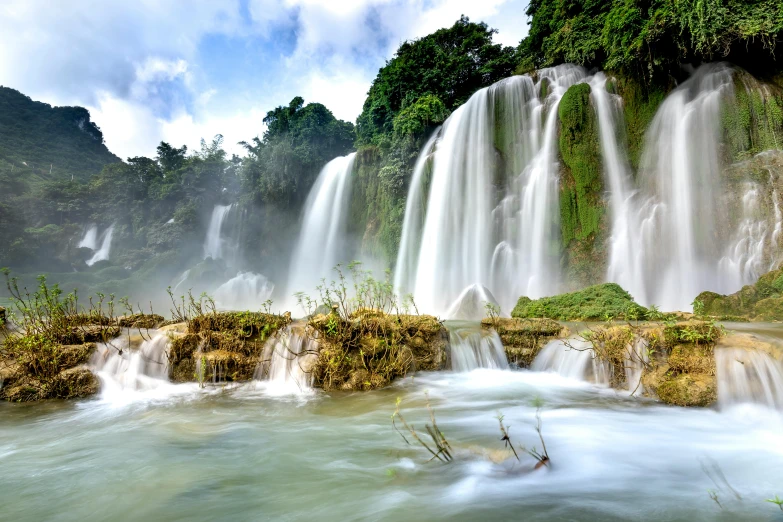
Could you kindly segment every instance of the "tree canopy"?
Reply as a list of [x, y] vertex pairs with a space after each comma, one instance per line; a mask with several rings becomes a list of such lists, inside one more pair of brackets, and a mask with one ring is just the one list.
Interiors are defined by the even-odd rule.
[[[452, 27], [439, 30], [423, 38], [403, 43], [394, 56], [379, 72], [371, 86], [361, 114], [357, 121], [357, 132], [360, 143], [376, 143], [381, 135], [390, 135], [394, 130], [394, 119], [404, 108], [417, 104], [421, 106], [438, 107], [437, 113], [443, 118], [444, 111], [438, 108], [442, 105], [448, 111], [452, 111], [466, 101], [475, 91], [510, 75], [515, 69], [517, 62], [516, 51], [511, 47], [504, 47], [491, 41], [495, 31], [483, 23], [473, 23], [463, 15]], [[425, 101], [419, 101], [426, 96]]]

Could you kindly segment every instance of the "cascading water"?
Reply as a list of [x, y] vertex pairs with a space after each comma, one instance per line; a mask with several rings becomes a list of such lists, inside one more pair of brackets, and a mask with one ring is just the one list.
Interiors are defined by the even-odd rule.
[[214, 298], [218, 309], [249, 310], [259, 310], [263, 304], [271, 298], [275, 286], [267, 278], [260, 274], [249, 272], [240, 272], [233, 278], [223, 284], [214, 291]]
[[100, 261], [108, 260], [110, 257], [111, 244], [113, 235], [114, 225], [112, 225], [103, 233], [100, 247], [86, 263], [89, 267]]
[[716, 348], [715, 353], [717, 370], [718, 404], [722, 408], [741, 403], [756, 403], [783, 410], [783, 363], [765, 352], [735, 348]]
[[531, 365], [531, 370], [541, 372], [554, 372], [563, 377], [576, 380], [592, 382], [599, 385], [608, 386], [610, 381], [610, 372], [605, 364], [595, 357], [590, 342], [579, 339], [570, 339], [566, 340], [552, 340], [538, 354]]
[[79, 242], [78, 247], [81, 248], [88, 248], [94, 251], [97, 249], [97, 226], [93, 225], [85, 233], [83, 239]]
[[204, 259], [211, 258], [215, 260], [224, 258], [224, 241], [221, 235], [224, 220], [235, 205], [231, 205], [217, 205], [214, 207], [208, 227], [204, 245]]
[[[520, 295], [538, 297], [558, 289], [557, 211], [557, 162], [555, 145], [557, 132], [557, 106], [566, 88], [585, 78], [584, 69], [567, 65], [540, 71], [537, 83], [527, 76], [514, 76], [476, 93], [446, 120], [435, 144], [427, 144], [421, 155], [432, 155], [432, 171], [425, 215], [422, 223], [422, 173], [429, 168], [427, 158], [420, 158], [409, 194], [395, 278], [397, 295], [412, 293], [418, 306], [430, 313], [444, 313], [466, 287], [476, 284], [489, 288], [505, 311], [509, 310]], [[498, 159], [498, 146], [504, 147], [505, 161]], [[542, 100], [541, 92], [549, 93]]]
[[[688, 309], [693, 298], [704, 289], [719, 291], [737, 290], [721, 284], [717, 262], [722, 253], [718, 250], [717, 231], [719, 222], [718, 195], [722, 194], [719, 154], [721, 104], [724, 98], [733, 92], [732, 71], [724, 65], [703, 66], [688, 80], [670, 94], [660, 107], [647, 133], [640, 174], [642, 199], [633, 205], [639, 210], [636, 217], [623, 216], [635, 229], [638, 239], [635, 248], [628, 249], [626, 242], [619, 238], [610, 245], [611, 257], [617, 261], [613, 269], [620, 283], [633, 289], [635, 299], [645, 304], [656, 304], [667, 310]], [[629, 256], [629, 250], [635, 252], [635, 256]]]
[[426, 210], [425, 177], [432, 168], [431, 160], [441, 128], [437, 129], [428, 140], [419, 155], [415, 164], [409, 192], [407, 196], [402, 232], [395, 269], [394, 280], [394, 291], [398, 297], [403, 298], [411, 292], [415, 284], [415, 272], [418, 261], [419, 248]]
[[626, 156], [618, 142], [617, 129], [623, 125], [621, 106], [622, 102], [621, 97], [608, 93], [606, 87], [606, 76], [602, 73], [598, 73], [590, 80], [591, 96], [598, 118], [599, 134], [604, 174], [608, 187], [611, 234], [609, 242], [609, 255], [607, 271], [607, 280], [619, 284], [638, 300], [644, 302], [646, 298], [646, 290], [644, 286], [642, 258], [640, 254], [640, 231], [642, 227], [636, 207], [630, 166]]
[[313, 292], [323, 278], [330, 280], [333, 275], [332, 271], [336, 264], [353, 260], [347, 251], [346, 226], [347, 216], [350, 202], [351, 176], [356, 153], [352, 154], [332, 160], [323, 168], [309, 194], [305, 205], [301, 232], [294, 253], [288, 284], [288, 295], [298, 291]]
[[293, 325], [278, 333], [267, 341], [255, 374], [255, 379], [261, 382], [263, 387], [269, 392], [283, 395], [307, 393], [312, 390], [312, 376], [310, 369], [316, 357], [319, 348], [316, 340], [310, 337], [304, 328]]
[[168, 349], [170, 340], [167, 334], [150, 332], [151, 338], [144, 341], [138, 349], [132, 349], [126, 337], [122, 337], [106, 343], [99, 343], [89, 363], [92, 368], [100, 378], [102, 382], [104, 395], [117, 393], [126, 390], [142, 391], [156, 388], [168, 383], [169, 370]]
[[480, 368], [507, 369], [508, 363], [504, 348], [498, 335], [494, 330], [483, 329], [477, 324], [464, 325], [449, 325], [449, 340], [451, 364], [451, 370], [458, 372], [465, 372]]

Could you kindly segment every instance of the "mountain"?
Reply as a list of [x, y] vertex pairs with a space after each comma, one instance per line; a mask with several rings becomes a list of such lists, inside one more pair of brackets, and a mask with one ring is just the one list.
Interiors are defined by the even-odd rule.
[[81, 107], [53, 107], [48, 104], [35, 101], [16, 90], [0, 86], [0, 171], [27, 171], [35, 177], [54, 180], [73, 179], [87, 180], [91, 175], [100, 172], [104, 165], [121, 161], [118, 157], [111, 153], [104, 143], [102, 133], [96, 124], [90, 120], [89, 110]]

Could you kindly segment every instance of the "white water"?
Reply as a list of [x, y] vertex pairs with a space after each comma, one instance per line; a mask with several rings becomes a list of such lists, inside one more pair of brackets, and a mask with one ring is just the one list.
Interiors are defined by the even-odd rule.
[[94, 251], [97, 249], [97, 226], [93, 225], [86, 232], [83, 238], [78, 245], [79, 248], [88, 248]]
[[239, 272], [235, 277], [224, 283], [214, 291], [214, 297], [217, 307], [222, 310], [260, 310], [265, 302], [271, 298], [275, 286], [263, 275], [250, 272]]
[[604, 363], [594, 356], [591, 343], [583, 340], [574, 338], [566, 340], [552, 340], [538, 354], [531, 365], [531, 370], [535, 372], [553, 372], [568, 379], [591, 382], [603, 386], [608, 386], [610, 381], [610, 372]]
[[434, 148], [441, 131], [440, 126], [428, 140], [422, 149], [415, 164], [408, 194], [406, 200], [406, 206], [401, 237], [395, 269], [394, 280], [394, 292], [400, 298], [405, 298], [414, 288], [416, 267], [418, 262], [419, 248], [426, 210], [425, 175], [431, 171]]
[[[494, 296], [486, 287], [477, 284], [470, 286], [463, 291], [449, 308], [444, 317], [449, 320], [481, 321], [484, 318], [489, 316], [488, 305], [499, 307], [498, 303]], [[502, 311], [500, 315], [507, 316]]]
[[224, 240], [221, 235], [224, 220], [231, 210], [234, 205], [216, 205], [213, 210], [207, 232], [204, 244], [204, 259], [211, 258], [216, 260], [223, 258], [225, 249]]
[[[397, 295], [412, 293], [419, 308], [429, 313], [443, 314], [466, 287], [477, 284], [488, 288], [507, 312], [521, 294], [538, 297], [558, 289], [557, 206], [557, 106], [566, 89], [586, 76], [583, 70], [572, 65], [540, 70], [538, 83], [527, 76], [514, 76], [477, 92], [444, 123], [433, 154], [429, 143], [422, 153], [432, 155], [432, 172], [425, 214], [422, 221], [422, 177], [427, 161], [421, 157], [410, 189], [395, 277]], [[505, 135], [507, 179], [501, 180], [504, 187], [500, 192], [496, 184], [501, 170], [495, 146], [496, 112], [500, 110]], [[543, 100], [539, 95], [542, 91], [549, 92]]]
[[295, 395], [312, 393], [312, 376], [310, 369], [316, 358], [319, 347], [317, 342], [301, 327], [291, 326], [277, 333], [267, 341], [254, 377], [259, 381], [258, 385], [271, 395]]
[[630, 293], [637, 301], [646, 302], [646, 289], [644, 283], [644, 270], [642, 252], [642, 235], [639, 231], [643, 228], [638, 211], [630, 165], [618, 139], [617, 129], [624, 125], [622, 110], [622, 98], [607, 92], [605, 75], [599, 72], [590, 81], [592, 101], [598, 117], [598, 121], [602, 164], [608, 192], [609, 214], [611, 221], [611, 234], [609, 242], [609, 257], [607, 267], [607, 281], [617, 283]]
[[113, 235], [114, 225], [111, 225], [102, 235], [101, 243], [100, 247], [86, 263], [89, 267], [100, 261], [109, 260], [110, 256], [111, 244]]
[[764, 405], [771, 408], [783, 410], [783, 363], [765, 352], [735, 348], [717, 348], [715, 352], [718, 386], [718, 403], [721, 408], [743, 403], [755, 403]]
[[295, 249], [287, 289], [289, 295], [300, 291], [312, 293], [324, 278], [330, 281], [335, 277], [333, 270], [336, 264], [353, 261], [347, 251], [346, 222], [350, 202], [351, 178], [355, 153], [332, 160], [323, 168], [309, 194], [304, 209], [301, 232]]
[[481, 368], [496, 369], [508, 369], [508, 363], [505, 352], [498, 334], [493, 330], [484, 329], [478, 324], [460, 325], [449, 325], [449, 340], [451, 364], [451, 369], [456, 372], [466, 372]]
[[106, 343], [98, 343], [96, 350], [91, 359], [89, 364], [101, 380], [102, 386], [101, 393], [103, 397], [112, 400], [124, 395], [129, 391], [142, 392], [164, 387], [169, 384], [169, 371], [168, 354], [169, 338], [167, 334], [150, 331], [150, 338], [142, 343], [138, 349], [133, 349], [129, 344], [127, 337], [121, 337]]

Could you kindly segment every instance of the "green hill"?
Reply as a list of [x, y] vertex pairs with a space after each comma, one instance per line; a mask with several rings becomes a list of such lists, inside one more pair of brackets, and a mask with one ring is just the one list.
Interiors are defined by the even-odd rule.
[[102, 169], [105, 164], [117, 162], [121, 160], [109, 151], [104, 143], [101, 131], [90, 119], [89, 111], [81, 107], [53, 107], [48, 104], [35, 101], [14, 89], [0, 86], [0, 171], [26, 172], [26, 178], [35, 177], [43, 179], [60, 180], [73, 178], [85, 180]]

